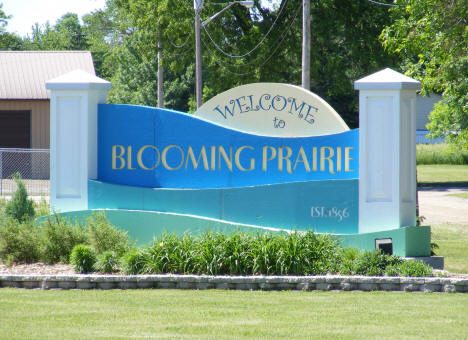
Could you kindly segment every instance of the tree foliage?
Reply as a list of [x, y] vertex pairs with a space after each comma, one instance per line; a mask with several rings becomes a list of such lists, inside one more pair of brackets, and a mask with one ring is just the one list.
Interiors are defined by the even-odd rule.
[[401, 67], [406, 74], [421, 81], [423, 95], [434, 92], [442, 94], [443, 100], [437, 104], [429, 117], [431, 121], [428, 126], [434, 137], [446, 137], [448, 141], [468, 149], [468, 5], [465, 0], [398, 0], [396, 7], [391, 10], [394, 22], [382, 32], [381, 38], [387, 50], [397, 54], [402, 58]]
[[[107, 0], [105, 8], [85, 15], [81, 24], [76, 14], [67, 13], [54, 24], [33, 25], [32, 34], [23, 41], [24, 49], [71, 50], [87, 49], [92, 52], [97, 74], [111, 81], [113, 85], [108, 101], [115, 103], [127, 103], [156, 106], [157, 100], [157, 67], [163, 67], [165, 100], [166, 107], [184, 111], [193, 111], [195, 107], [195, 62], [194, 11], [192, 1], [166, 0]], [[248, 9], [238, 5], [233, 6], [202, 29], [203, 89], [203, 101], [208, 100], [215, 95], [233, 87], [254, 82], [275, 82], [301, 84], [302, 16], [302, 1], [288, 0], [269, 1], [272, 6], [264, 6], [260, 0], [255, 0], [253, 9]], [[373, 5], [365, 1], [325, 0], [311, 0], [311, 90], [330, 103], [351, 127], [356, 127], [358, 115], [357, 95], [353, 87], [354, 80], [386, 67], [397, 65], [398, 57], [387, 54], [378, 38], [383, 28], [393, 23], [387, 8]], [[207, 19], [227, 5], [229, 0], [219, 0], [214, 2], [205, 1], [201, 16], [202, 21]], [[162, 65], [157, 62], [158, 44], [161, 44], [163, 56]]]

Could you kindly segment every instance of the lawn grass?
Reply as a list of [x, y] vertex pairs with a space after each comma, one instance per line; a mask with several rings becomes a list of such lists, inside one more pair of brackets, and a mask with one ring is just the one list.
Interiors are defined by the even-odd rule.
[[130, 338], [197, 339], [376, 339], [462, 339], [468, 332], [468, 321], [466, 314], [468, 307], [468, 294], [409, 293], [395, 292], [289, 292], [231, 291], [211, 290], [207, 291], [179, 290], [47, 291], [12, 289], [0, 289], [0, 339], [126, 339]]
[[462, 150], [454, 146], [446, 144], [416, 144], [416, 161], [418, 165], [425, 164], [468, 164], [468, 150]]
[[418, 186], [451, 186], [468, 187], [468, 165], [417, 165], [417, 174]]
[[455, 193], [453, 194], [449, 194], [449, 196], [460, 197], [458, 198], [468, 199], [468, 193]]
[[468, 225], [442, 224], [444, 225], [436, 225], [431, 227], [431, 233], [432, 242], [435, 242], [439, 247], [439, 249], [435, 251], [437, 255], [444, 256], [444, 269], [450, 272], [463, 273], [468, 273]]

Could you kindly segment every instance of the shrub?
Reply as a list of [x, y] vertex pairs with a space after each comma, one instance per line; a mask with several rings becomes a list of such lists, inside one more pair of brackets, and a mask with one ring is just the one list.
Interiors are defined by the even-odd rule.
[[34, 204], [35, 214], [35, 218], [40, 218], [38, 217], [46, 216], [50, 214], [50, 208], [49, 203], [44, 199], [46, 198], [42, 197], [40, 202]]
[[419, 277], [423, 277], [432, 276], [433, 268], [421, 261], [409, 261], [407, 260], [400, 263], [388, 266], [386, 270], [386, 275], [391, 276]]
[[400, 264], [402, 261], [400, 258], [382, 253], [379, 249], [374, 251], [367, 251], [360, 253], [356, 258], [352, 251], [350, 251], [347, 256], [342, 260], [340, 268], [340, 273], [345, 274], [354, 274], [372, 276], [380, 276], [385, 273], [387, 266]]
[[335, 270], [339, 249], [334, 239], [326, 235], [317, 235], [311, 232], [304, 233], [276, 234], [269, 233], [254, 235], [243, 233], [226, 234], [215, 232], [208, 232], [196, 238], [186, 234], [180, 237], [173, 234], [165, 234], [155, 239], [152, 245], [138, 252], [134, 251], [125, 257], [124, 266], [127, 273], [190, 273], [214, 275], [241, 275], [264, 274], [270, 275], [281, 274], [286, 275], [290, 274], [303, 275], [323, 273]]
[[32, 221], [28, 221], [20, 222], [13, 218], [4, 216], [0, 218], [0, 259], [7, 264], [18, 263], [30, 263], [37, 262], [40, 257], [40, 236], [38, 228], [34, 225]]
[[122, 268], [124, 273], [131, 274], [141, 274], [145, 273], [145, 269], [146, 257], [144, 250], [135, 248], [125, 254], [122, 259]]
[[108, 273], [116, 272], [119, 264], [119, 261], [117, 256], [115, 252], [111, 251], [106, 251], [101, 254], [98, 257], [96, 265], [96, 269], [101, 272]]
[[179, 237], [174, 234], [163, 233], [160, 238], [155, 238], [151, 246], [145, 250], [144, 265], [144, 271], [150, 273], [180, 273], [185, 274], [190, 273], [194, 273], [195, 264], [197, 260], [196, 251], [197, 246], [192, 236], [185, 234]]
[[7, 203], [5, 211], [7, 215], [14, 218], [20, 222], [32, 219], [34, 217], [35, 213], [32, 200], [28, 199], [27, 191], [21, 179], [20, 175], [17, 172], [13, 177], [17, 185], [17, 189], [13, 195], [12, 199]]
[[130, 243], [127, 236], [127, 232], [121, 231], [109, 223], [104, 213], [99, 213], [86, 218], [86, 229], [89, 241], [89, 243], [98, 255], [107, 251], [114, 251], [119, 258], [130, 249]]
[[79, 244], [84, 244], [88, 243], [88, 240], [85, 229], [80, 225], [76, 223], [70, 223], [64, 218], [57, 215], [47, 217], [49, 218], [41, 224], [42, 234], [42, 245], [43, 249], [42, 254], [42, 261], [49, 263], [58, 263], [56, 262], [68, 263], [72, 249]]
[[79, 244], [74, 247], [71, 252], [70, 257], [70, 264], [73, 266], [74, 270], [80, 273], [88, 273], [93, 271], [93, 268], [96, 262], [96, 255], [94, 251], [90, 246]]

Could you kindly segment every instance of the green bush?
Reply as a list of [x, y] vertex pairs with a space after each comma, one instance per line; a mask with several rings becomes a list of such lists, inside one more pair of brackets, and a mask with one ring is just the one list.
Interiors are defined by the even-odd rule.
[[208, 232], [199, 237], [193, 237], [189, 235], [178, 236], [171, 234], [165, 234], [155, 239], [152, 245], [139, 251], [133, 251], [125, 257], [124, 264], [125, 271], [129, 273], [174, 273], [220, 275], [249, 275], [256, 274], [279, 275], [308, 275], [319, 274], [335, 271], [339, 249], [335, 240], [328, 235], [318, 235], [311, 232], [304, 233], [276, 234], [269, 233], [254, 235], [243, 233], [226, 234], [215, 232]]
[[401, 263], [390, 265], [386, 268], [386, 275], [391, 276], [417, 277], [423, 277], [432, 276], [433, 268], [421, 261], [402, 261]]
[[118, 271], [119, 260], [115, 252], [111, 251], [106, 251], [99, 255], [97, 260], [96, 267], [97, 271], [106, 273], [110, 273]]
[[5, 216], [0, 216], [0, 260], [8, 264], [19, 263], [30, 263], [37, 262], [40, 258], [40, 233], [38, 228], [34, 225], [32, 221], [28, 221], [20, 222], [13, 218]]
[[96, 255], [94, 251], [90, 246], [79, 244], [74, 247], [71, 252], [70, 257], [70, 264], [73, 266], [74, 270], [80, 273], [88, 273], [94, 271], [94, 266], [96, 262]]
[[32, 219], [35, 215], [35, 213], [32, 200], [28, 199], [27, 191], [23, 183], [19, 174], [17, 172], [13, 177], [17, 185], [17, 189], [13, 195], [12, 199], [7, 203], [5, 211], [7, 215], [14, 218], [20, 222]]
[[114, 251], [119, 258], [130, 249], [130, 243], [128, 239], [127, 232], [119, 230], [108, 221], [104, 213], [99, 213], [86, 218], [86, 229], [89, 241], [89, 243], [98, 255], [107, 251]]
[[69, 222], [64, 218], [57, 215], [53, 215], [46, 218], [48, 219], [41, 224], [42, 238], [42, 245], [43, 249], [42, 254], [42, 261], [46, 263], [55, 263], [59, 262], [64, 263], [68, 263], [72, 249], [79, 244], [88, 244], [88, 239], [85, 228], [77, 223], [73, 224]]
[[125, 254], [122, 259], [122, 269], [124, 273], [129, 274], [141, 274], [145, 273], [145, 265], [147, 262], [145, 253], [143, 249], [134, 248]]
[[403, 262], [400, 258], [385, 254], [378, 250], [359, 252], [357, 255], [355, 249], [350, 251], [344, 251], [341, 256], [340, 273], [347, 275], [354, 275], [381, 276], [385, 274], [387, 266], [393, 266], [398, 265]]

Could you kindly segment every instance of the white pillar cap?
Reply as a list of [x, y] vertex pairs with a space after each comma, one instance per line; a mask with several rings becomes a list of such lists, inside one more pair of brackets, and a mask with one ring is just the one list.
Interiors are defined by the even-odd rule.
[[111, 90], [111, 83], [105, 80], [95, 76], [82, 70], [75, 70], [70, 72], [53, 79], [46, 81], [46, 88], [49, 90]]
[[357, 90], [419, 90], [421, 86], [420, 82], [413, 79], [393, 70], [389, 68], [385, 69], [377, 72], [358, 80], [354, 84], [354, 88]]

